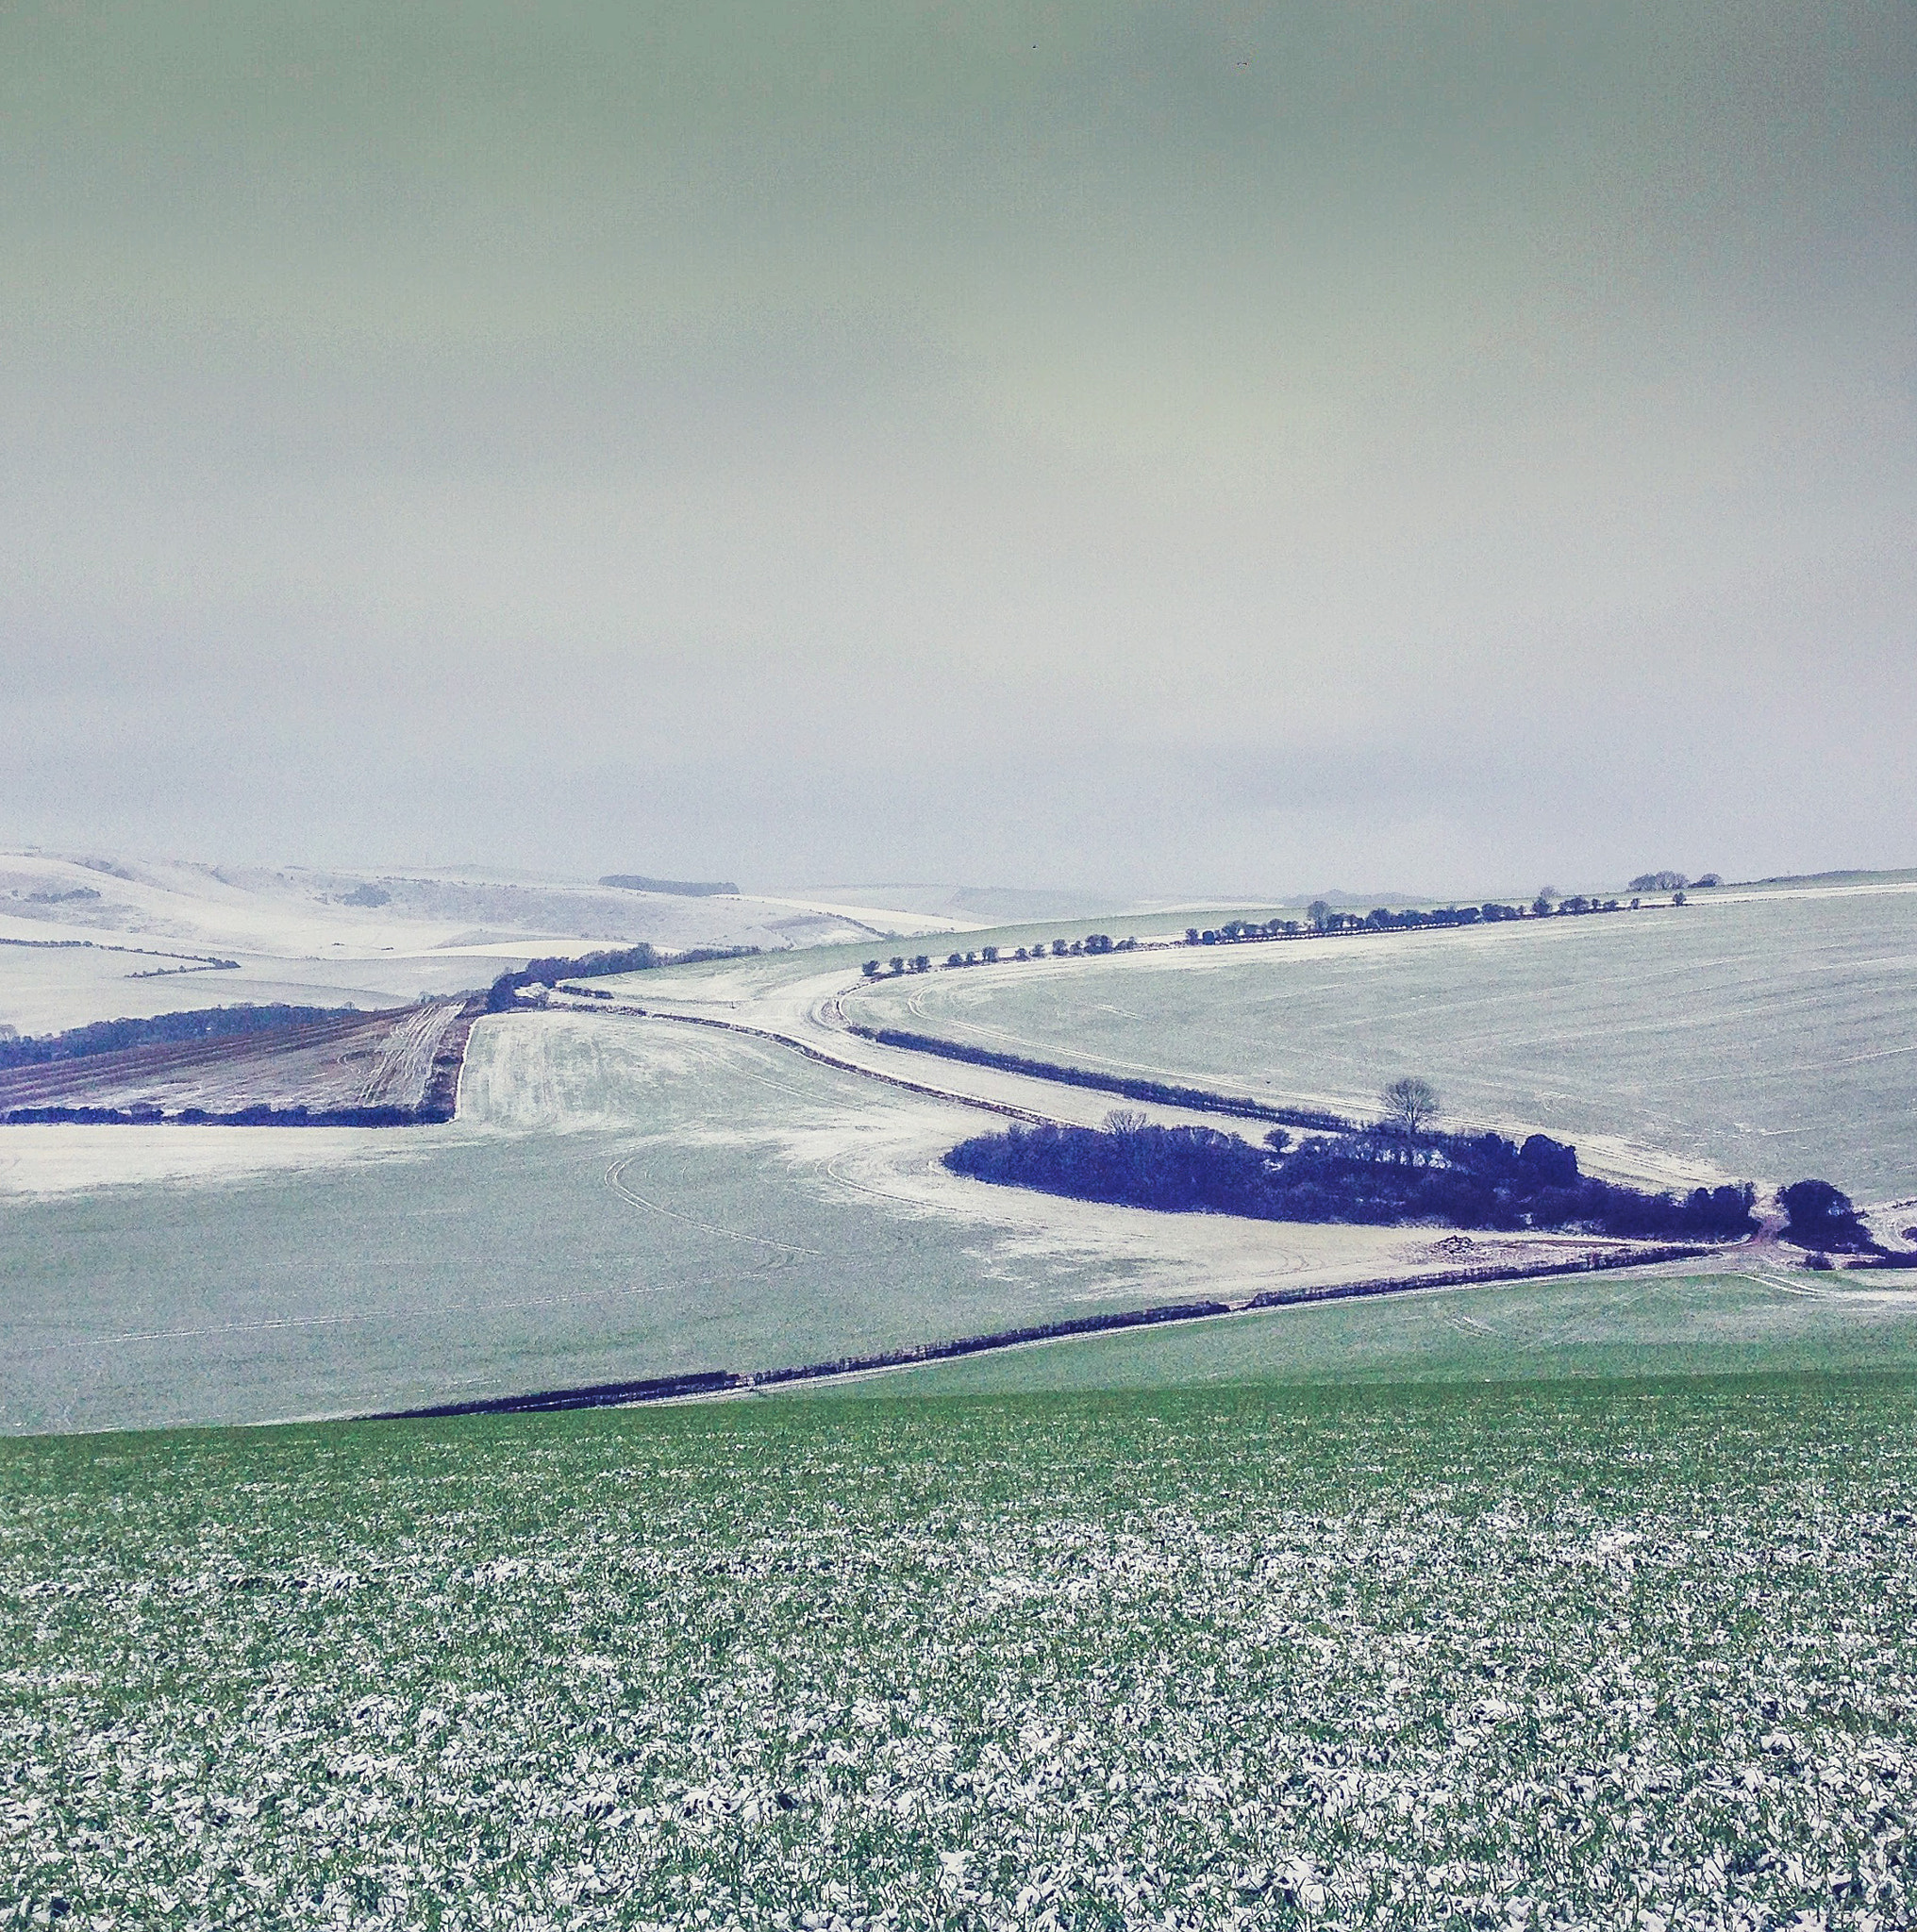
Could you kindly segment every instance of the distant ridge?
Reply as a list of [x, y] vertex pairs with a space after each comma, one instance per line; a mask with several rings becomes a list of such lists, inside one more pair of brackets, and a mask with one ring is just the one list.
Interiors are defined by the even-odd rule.
[[681, 896], [738, 895], [740, 890], [736, 882], [672, 880], [642, 875], [613, 874], [602, 876], [597, 882], [604, 887]]
[[1738, 882], [1745, 886], [1832, 885], [1872, 883], [1906, 883], [1917, 881], [1917, 868], [1895, 869], [1843, 869], [1803, 874], [1777, 875]]

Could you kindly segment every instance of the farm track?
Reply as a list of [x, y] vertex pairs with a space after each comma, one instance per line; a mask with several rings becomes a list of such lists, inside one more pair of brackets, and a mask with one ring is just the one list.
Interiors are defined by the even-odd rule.
[[785, 1047], [812, 1061], [923, 1096], [980, 1109], [1033, 1124], [1066, 1124], [1063, 1121], [1022, 1107], [994, 1101], [882, 1071], [773, 1029], [700, 1014], [679, 1013], [635, 1007], [616, 1006], [605, 1008], [566, 1008], [569, 1012], [590, 1011], [614, 1016], [649, 1018], [732, 1033]]
[[621, 1199], [630, 1205], [726, 1241], [761, 1247], [792, 1256], [818, 1257], [816, 1250], [707, 1222], [668, 1208], [638, 1191], [625, 1179], [633, 1157], [625, 1157], [607, 1169], [605, 1177], [608, 1187]]

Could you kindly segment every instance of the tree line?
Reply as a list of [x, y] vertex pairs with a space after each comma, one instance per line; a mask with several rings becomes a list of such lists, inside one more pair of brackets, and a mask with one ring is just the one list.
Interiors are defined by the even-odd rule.
[[[1024, 962], [1054, 958], [1097, 956], [1139, 950], [1141, 942], [1135, 936], [1115, 941], [1109, 935], [1095, 932], [1078, 940], [1058, 940], [1008, 950], [992, 943], [972, 950], [949, 952], [943, 963], [947, 969], [1007, 962]], [[901, 955], [892, 956], [886, 963], [875, 958], [864, 960], [861, 971], [868, 979], [930, 972], [935, 964], [930, 955], [921, 954], [910, 958]]]
[[149, 1045], [184, 1043], [246, 1035], [342, 1017], [358, 1009], [271, 1004], [234, 1006], [165, 1014], [144, 1019], [123, 1018], [92, 1023], [53, 1035], [0, 1039], [0, 1070], [52, 1063]]
[[575, 958], [552, 957], [530, 959], [525, 968], [500, 974], [488, 991], [486, 1011], [498, 1012], [512, 1008], [521, 989], [537, 985], [551, 989], [564, 979], [602, 977], [657, 969], [664, 964], [690, 964], [756, 956], [759, 947], [695, 948], [672, 956], [664, 955], [643, 941], [630, 947], [598, 951]]
[[1383, 1126], [1310, 1140], [1293, 1149], [1282, 1129], [1256, 1148], [1238, 1136], [1204, 1126], [1152, 1126], [1140, 1115], [1116, 1112], [1102, 1129], [1044, 1125], [975, 1137], [947, 1152], [945, 1166], [972, 1177], [1083, 1199], [1177, 1212], [1219, 1212], [1269, 1220], [1379, 1224], [1435, 1223], [1474, 1228], [1558, 1230], [1575, 1228], [1621, 1237], [1723, 1241], [1752, 1233], [1756, 1190], [1748, 1183], [1694, 1191], [1687, 1196], [1643, 1192], [1580, 1174], [1575, 1147], [1534, 1134], [1521, 1146], [1496, 1134], [1409, 1134]]
[[[1627, 909], [1621, 899], [1559, 893], [1546, 886], [1526, 905], [1492, 901], [1425, 908], [1378, 907], [1362, 913], [1337, 910], [1323, 899], [1312, 901], [1305, 918], [1276, 917], [1264, 921], [1232, 919], [1214, 928], [1187, 927], [1182, 938], [1187, 945], [1211, 945], [1368, 932], [1458, 927], [1546, 917], [1613, 913]], [[948, 968], [1138, 951], [1142, 942], [1134, 936], [1115, 941], [1109, 934], [1092, 933], [1082, 939], [1042, 941], [1009, 951], [995, 945], [949, 952], [942, 964]], [[933, 971], [934, 957], [924, 954], [865, 959], [861, 969], [868, 980]], [[1645, 874], [1633, 881], [1631, 891], [1670, 891], [1675, 904], [1684, 905], [1687, 881], [1680, 874]], [[1722, 881], [1712, 873], [1694, 882], [1696, 886], [1714, 886]], [[1642, 909], [1641, 897], [1628, 901], [1628, 910]]]

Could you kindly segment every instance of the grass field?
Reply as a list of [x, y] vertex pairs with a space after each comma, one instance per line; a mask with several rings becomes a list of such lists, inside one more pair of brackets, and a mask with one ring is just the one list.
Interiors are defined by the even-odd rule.
[[1199, 948], [943, 974], [880, 984], [847, 1003], [848, 1015], [872, 1024], [902, 1025], [1013, 1053], [1367, 1112], [1384, 1082], [1409, 1071], [1432, 1079], [1455, 1120], [1541, 1128], [1601, 1158], [1609, 1145], [1687, 1173], [1707, 1167], [1765, 1182], [1824, 1174], [1862, 1201], [1917, 1194], [1917, 891], [1890, 890], [1712, 901], [1631, 914], [1312, 942]]
[[1812, 1376], [1317, 1392], [1266, 1389], [949, 1403], [773, 1403], [476, 1422], [0, 1443], [0, 1923], [92, 1926], [1344, 1926], [1887, 1927], [1910, 1924], [1917, 1879], [1917, 1379]]
[[1464, 1380], [1502, 1382], [1810, 1370], [1917, 1372], [1917, 1273], [1811, 1275], [1775, 1260], [1749, 1271], [1688, 1275], [1673, 1270], [1504, 1283], [1275, 1309], [1216, 1320], [1056, 1341], [876, 1375], [844, 1387], [881, 1396], [1081, 1390], [1140, 1390], [1257, 1380], [1307, 1385]]
[[[0, 1196], [0, 1428], [9, 1432], [269, 1421], [337, 1415], [722, 1368], [754, 1371], [1158, 1303], [1456, 1263], [1430, 1252], [1433, 1230], [1283, 1226], [1231, 1218], [1152, 1215], [969, 1182], [940, 1168], [938, 1157], [981, 1120], [966, 1108], [872, 1083], [743, 1037], [621, 1016], [504, 1015], [476, 1025], [456, 1124], [360, 1134], [359, 1151], [302, 1171]], [[161, 1158], [256, 1136], [258, 1146], [323, 1153], [324, 1129], [218, 1129], [15, 1127], [0, 1159], [117, 1149]]]

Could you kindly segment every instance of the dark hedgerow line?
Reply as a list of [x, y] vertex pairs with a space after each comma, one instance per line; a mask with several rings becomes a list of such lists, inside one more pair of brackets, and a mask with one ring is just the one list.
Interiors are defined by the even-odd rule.
[[376, 1412], [358, 1420], [396, 1421], [554, 1411], [645, 1404], [696, 1397], [750, 1393], [758, 1390], [928, 1364], [1041, 1342], [1325, 1302], [1370, 1298], [1411, 1291], [1603, 1272], [1698, 1257], [1711, 1251], [1701, 1244], [1669, 1244], [1590, 1253], [1569, 1261], [1542, 1264], [1468, 1267], [1411, 1276], [1377, 1277], [1315, 1287], [1265, 1291], [1240, 1304], [1202, 1301], [1096, 1315], [758, 1372], [710, 1370], [670, 1376], [597, 1384]]
[[849, 1032], [882, 1045], [927, 1054], [956, 1061], [1110, 1093], [1121, 1097], [1331, 1132], [1353, 1132], [1356, 1124], [1330, 1111], [1275, 1106], [1240, 1096], [1147, 1079], [1108, 1074], [993, 1051], [905, 1030], [851, 1024]]
[[387, 1105], [316, 1107], [297, 1104], [284, 1108], [263, 1103], [225, 1110], [190, 1107], [168, 1113], [156, 1104], [125, 1108], [48, 1105], [15, 1108], [0, 1113], [0, 1124], [201, 1124], [256, 1126], [329, 1126], [381, 1127], [443, 1124], [453, 1118], [450, 1103], [427, 1103], [416, 1108]]

